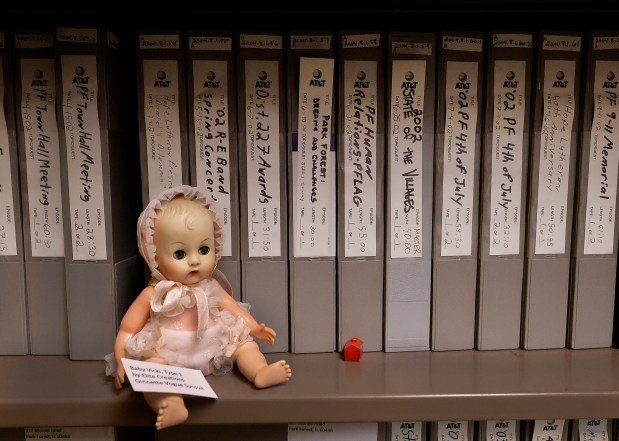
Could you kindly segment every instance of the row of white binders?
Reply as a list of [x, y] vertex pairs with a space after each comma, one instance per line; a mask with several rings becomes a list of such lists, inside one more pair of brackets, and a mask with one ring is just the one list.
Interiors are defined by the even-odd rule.
[[[327, 352], [340, 350], [353, 336], [362, 340], [364, 351], [580, 348], [611, 346], [617, 250], [616, 218], [618, 151], [616, 74], [619, 70], [619, 32], [460, 32], [420, 33], [341, 32], [137, 33], [135, 42], [122, 42], [104, 28], [58, 28], [55, 35], [16, 33], [2, 51], [4, 113], [0, 154], [0, 234], [0, 324], [9, 331], [0, 333], [0, 353], [69, 353], [73, 359], [99, 359], [111, 350], [120, 317], [144, 285], [144, 267], [135, 245], [135, 222], [141, 208], [165, 189], [188, 183], [212, 195], [222, 215], [227, 239], [219, 267], [231, 281], [235, 297], [251, 304], [253, 315], [279, 332], [276, 343], [264, 352]], [[137, 74], [128, 79], [127, 60], [137, 61]]]

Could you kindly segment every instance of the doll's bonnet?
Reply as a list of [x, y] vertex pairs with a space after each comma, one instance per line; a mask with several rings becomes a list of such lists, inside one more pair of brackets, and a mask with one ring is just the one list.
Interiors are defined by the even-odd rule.
[[157, 270], [156, 253], [156, 249], [153, 238], [155, 217], [157, 217], [158, 211], [165, 207], [171, 200], [182, 195], [183, 199], [196, 202], [208, 209], [212, 216], [214, 224], [214, 237], [216, 262], [221, 256], [224, 240], [224, 233], [220, 219], [217, 212], [215, 204], [211, 197], [206, 195], [194, 187], [186, 186], [181, 186], [163, 191], [157, 198], [151, 200], [139, 217], [137, 224], [138, 247], [141, 254], [147, 263], [151, 272], [152, 277], [157, 280], [165, 280], [165, 277]]

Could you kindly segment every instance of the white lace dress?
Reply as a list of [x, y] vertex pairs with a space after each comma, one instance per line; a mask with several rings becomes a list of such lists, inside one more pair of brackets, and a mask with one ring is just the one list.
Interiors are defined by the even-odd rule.
[[[220, 311], [218, 307], [220, 299], [219, 292], [221, 288], [218, 284], [205, 280], [195, 285], [183, 285], [177, 282], [162, 280], [155, 285], [150, 303], [152, 315], [142, 330], [128, 339], [125, 344], [127, 358], [139, 360], [160, 359], [167, 364], [201, 370], [204, 375], [227, 373], [233, 368], [232, 357], [238, 345], [253, 340], [243, 318], [233, 316], [229, 311]], [[198, 325], [196, 330], [184, 330], [180, 315], [192, 313], [191, 308], [197, 308]]]

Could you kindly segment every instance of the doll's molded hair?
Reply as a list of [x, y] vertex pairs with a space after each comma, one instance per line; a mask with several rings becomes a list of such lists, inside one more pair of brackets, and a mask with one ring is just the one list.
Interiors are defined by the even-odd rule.
[[151, 200], [140, 216], [137, 225], [138, 246], [140, 253], [147, 263], [151, 271], [153, 277], [158, 280], [163, 280], [166, 278], [157, 270], [156, 253], [156, 248], [154, 244], [153, 234], [154, 223], [157, 216], [157, 212], [162, 209], [173, 199], [177, 197], [181, 197], [186, 200], [194, 201], [208, 209], [212, 216], [214, 224], [214, 238], [216, 262], [220, 259], [224, 241], [224, 233], [220, 219], [218, 215], [214, 201], [208, 196], [198, 190], [197, 188], [188, 186], [181, 186], [171, 189], [165, 190], [156, 198]]

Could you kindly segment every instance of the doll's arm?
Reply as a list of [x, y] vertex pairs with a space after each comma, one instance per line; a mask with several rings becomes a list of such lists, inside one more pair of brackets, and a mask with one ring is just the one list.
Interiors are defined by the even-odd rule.
[[153, 286], [148, 286], [140, 294], [130, 307], [122, 319], [115, 342], [114, 349], [115, 359], [117, 366], [117, 370], [115, 382], [116, 389], [120, 389], [125, 380], [125, 371], [121, 359], [126, 356], [125, 344], [126, 340], [142, 329], [150, 316], [150, 300], [153, 290]]
[[[276, 333], [273, 329], [267, 326], [263, 323], [258, 323], [250, 313], [244, 309], [222, 288], [220, 291], [220, 302], [219, 306], [221, 310], [227, 310], [235, 317], [239, 315], [244, 318], [246, 325], [250, 330], [250, 335], [251, 335], [264, 341], [270, 345], [273, 345], [275, 341]], [[212, 282], [217, 283], [213, 278]]]

